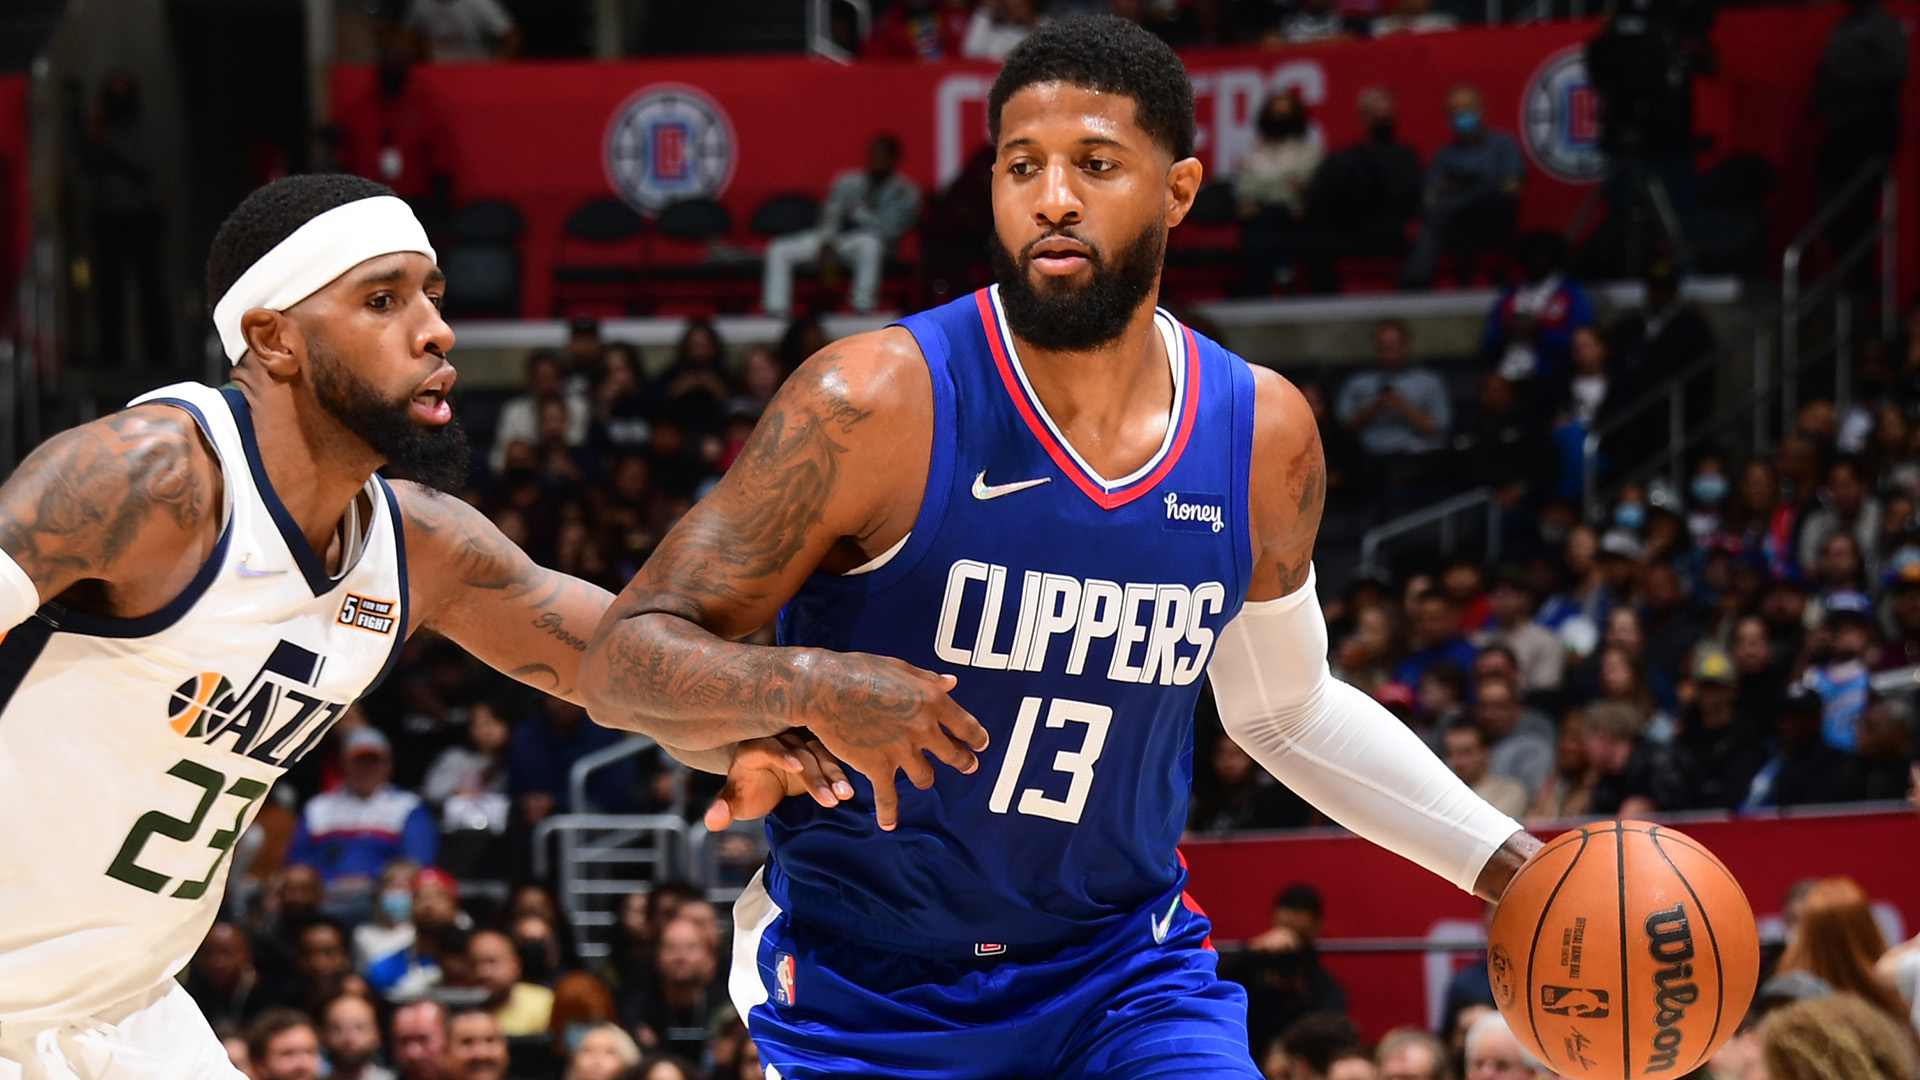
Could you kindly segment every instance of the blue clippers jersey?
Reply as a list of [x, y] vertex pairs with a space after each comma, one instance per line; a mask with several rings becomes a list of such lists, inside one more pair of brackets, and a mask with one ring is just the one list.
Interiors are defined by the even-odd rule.
[[940, 953], [1080, 941], [1172, 886], [1181, 874], [1176, 849], [1190, 801], [1192, 712], [1215, 637], [1241, 607], [1253, 562], [1246, 504], [1253, 421], [1253, 376], [1244, 361], [1159, 312], [1156, 319], [1175, 369], [1174, 420], [1159, 451], [1132, 476], [1100, 480], [1078, 460], [1029, 389], [998, 310], [996, 290], [986, 290], [902, 321], [916, 338], [931, 372], [935, 425], [926, 488], [911, 534], [888, 561], [865, 574], [813, 576], [781, 612], [780, 642], [888, 655], [959, 679], [952, 696], [990, 731], [991, 744], [971, 777], [936, 764], [936, 786], [923, 792], [901, 782], [899, 826], [886, 834], [873, 821], [870, 783], [854, 775], [857, 800], [833, 809], [790, 798], [770, 817], [769, 892], [795, 916], [903, 950]]

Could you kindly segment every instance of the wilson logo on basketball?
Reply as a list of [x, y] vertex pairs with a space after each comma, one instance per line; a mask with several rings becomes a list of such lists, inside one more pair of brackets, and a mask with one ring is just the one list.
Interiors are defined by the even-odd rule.
[[1699, 999], [1699, 989], [1692, 979], [1695, 950], [1689, 922], [1683, 905], [1677, 904], [1670, 908], [1652, 912], [1645, 921], [1644, 927], [1650, 939], [1649, 953], [1660, 966], [1654, 973], [1656, 1014], [1655, 1019], [1656, 1030], [1646, 1068], [1649, 1073], [1667, 1070], [1675, 1066], [1682, 1036], [1679, 1026], [1687, 1008]]

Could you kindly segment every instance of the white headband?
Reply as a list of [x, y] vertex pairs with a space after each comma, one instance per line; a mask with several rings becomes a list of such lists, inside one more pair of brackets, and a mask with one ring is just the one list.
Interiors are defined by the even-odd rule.
[[315, 293], [361, 262], [386, 254], [414, 251], [438, 261], [421, 224], [406, 203], [395, 196], [376, 196], [343, 204], [313, 217], [261, 257], [241, 275], [215, 305], [213, 318], [230, 361], [237, 363], [248, 351], [240, 323], [245, 312], [258, 307], [281, 312]]

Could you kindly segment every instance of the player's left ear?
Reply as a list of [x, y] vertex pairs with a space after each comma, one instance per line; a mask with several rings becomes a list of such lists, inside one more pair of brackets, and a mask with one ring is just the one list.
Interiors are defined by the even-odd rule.
[[1171, 164], [1166, 178], [1165, 217], [1167, 227], [1171, 228], [1180, 224], [1192, 207], [1203, 178], [1203, 167], [1197, 158], [1188, 157]]
[[296, 321], [289, 313], [262, 308], [253, 308], [244, 313], [241, 320], [242, 333], [247, 343], [249, 352], [264, 370], [276, 380], [285, 381], [295, 376], [302, 369], [305, 352], [304, 338]]

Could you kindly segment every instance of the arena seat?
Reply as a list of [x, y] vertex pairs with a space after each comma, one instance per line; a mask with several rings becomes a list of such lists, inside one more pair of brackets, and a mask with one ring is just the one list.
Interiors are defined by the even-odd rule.
[[1203, 184], [1185, 221], [1169, 234], [1163, 281], [1163, 298], [1180, 301], [1219, 298], [1241, 274], [1240, 233], [1237, 203], [1230, 183], [1218, 181]]
[[737, 284], [748, 261], [721, 246], [734, 225], [732, 215], [723, 205], [708, 198], [677, 201], [660, 212], [646, 241], [643, 308], [649, 314], [661, 312], [663, 305], [674, 313], [719, 312], [744, 310], [746, 305]]
[[639, 214], [621, 200], [606, 198], [586, 202], [569, 215], [557, 240], [551, 277], [553, 296], [550, 315], [562, 315], [570, 298], [619, 303], [626, 314], [636, 314], [642, 259], [640, 244], [644, 223]]
[[440, 264], [448, 279], [448, 290], [444, 307], [449, 316], [513, 318], [519, 314], [521, 271], [520, 256], [516, 245], [526, 226], [518, 209], [506, 201], [489, 200], [471, 203], [454, 212], [447, 228], [451, 242], [440, 254]]

